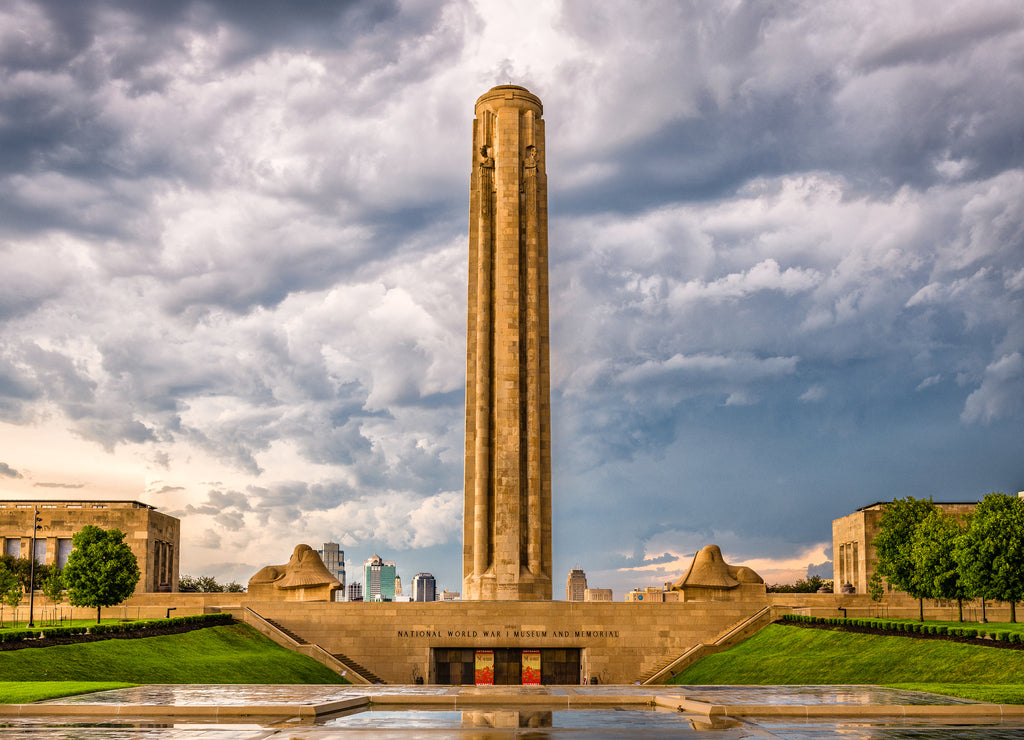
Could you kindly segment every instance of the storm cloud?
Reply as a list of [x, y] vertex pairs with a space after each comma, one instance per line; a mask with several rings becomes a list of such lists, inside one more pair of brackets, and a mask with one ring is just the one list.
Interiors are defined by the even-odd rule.
[[14, 0], [0, 9], [0, 428], [4, 496], [31, 498], [37, 486], [78, 487], [75, 496], [141, 498], [183, 518], [183, 571], [243, 581], [265, 563], [284, 562], [296, 542], [342, 542], [351, 561], [379, 554], [397, 560], [402, 577], [431, 570], [442, 588], [460, 589], [468, 175], [473, 101], [494, 84], [523, 84], [545, 101], [549, 174], [555, 578], [579, 564], [593, 585], [625, 589], [678, 576], [695, 551], [714, 541], [732, 562], [757, 563], [773, 582], [827, 568], [832, 519], [870, 502], [908, 495], [960, 501], [1023, 488], [1024, 378], [1024, 11], [1014, 2], [706, 4], [582, 2], [365, 2]]

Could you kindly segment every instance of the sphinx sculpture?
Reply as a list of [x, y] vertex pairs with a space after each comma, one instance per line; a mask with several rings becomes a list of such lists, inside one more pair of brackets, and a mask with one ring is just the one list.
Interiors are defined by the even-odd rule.
[[342, 586], [324, 565], [319, 554], [308, 545], [300, 544], [295, 547], [288, 564], [265, 566], [249, 579], [248, 592], [255, 599], [298, 601], [329, 601], [333, 599], [333, 592]]
[[766, 589], [763, 579], [752, 569], [742, 566], [731, 566], [725, 562], [720, 549], [717, 545], [707, 545], [698, 552], [685, 574], [670, 586], [670, 590], [683, 592], [681, 600], [690, 601], [741, 599], [753, 592], [764, 594]]

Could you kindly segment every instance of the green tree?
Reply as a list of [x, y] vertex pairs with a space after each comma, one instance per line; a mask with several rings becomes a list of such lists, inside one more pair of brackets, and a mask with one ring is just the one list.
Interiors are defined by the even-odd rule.
[[4, 605], [11, 606], [14, 610], [20, 602], [22, 595], [22, 587], [16, 575], [7, 568], [4, 564], [0, 564], [0, 627], [3, 627], [3, 614], [2, 610]]
[[[16, 576], [23, 589], [27, 590], [29, 585], [31, 566], [29, 558], [17, 557], [8, 554], [4, 554], [0, 556], [0, 566], [5, 568]], [[37, 568], [39, 567], [37, 560]]]
[[1016, 622], [1015, 602], [1024, 600], [1024, 499], [994, 491], [983, 498], [970, 517], [966, 529], [957, 541], [954, 555], [967, 593], [980, 598], [1004, 601], [1010, 604], [1011, 622]]
[[232, 581], [223, 585], [216, 581], [214, 577], [208, 576], [200, 576], [196, 577], [187, 574], [182, 576], [179, 580], [178, 588], [179, 592], [193, 592], [216, 593], [222, 592], [237, 593], [244, 592], [244, 587], [236, 582]]
[[904, 499], [895, 499], [885, 507], [879, 523], [879, 531], [873, 542], [878, 560], [875, 568], [892, 585], [919, 600], [919, 619], [923, 622], [923, 598], [930, 596], [930, 590], [925, 579], [921, 578], [913, 554], [913, 538], [918, 525], [937, 508], [931, 500], [917, 499], [909, 496]]
[[963, 600], [967, 596], [954, 555], [955, 544], [965, 528], [955, 516], [935, 510], [923, 519], [915, 530], [911, 544], [911, 554], [917, 570], [916, 580], [923, 592], [932, 599], [953, 599], [957, 600], [959, 621], [963, 621]]
[[54, 619], [56, 619], [57, 605], [61, 603], [63, 596], [64, 583], [61, 570], [55, 566], [50, 569], [47, 576], [42, 580], [41, 584], [42, 592], [54, 605]]
[[816, 574], [805, 579], [799, 579], [793, 584], [777, 584], [769, 585], [766, 590], [770, 593], [816, 593], [823, 587], [827, 587], [831, 592], [834, 582], [830, 579], [824, 579]]
[[872, 601], [877, 603], [882, 601], [884, 594], [884, 588], [881, 575], [877, 569], [873, 571], [871, 578], [868, 580], [867, 591]]
[[196, 577], [185, 573], [179, 580], [178, 588], [179, 592], [191, 592], [212, 593], [223, 592], [225, 588], [210, 576], [200, 576]]
[[63, 577], [71, 605], [97, 607], [97, 622], [100, 621], [101, 607], [119, 604], [132, 595], [140, 577], [140, 572], [136, 558], [124, 540], [125, 534], [118, 529], [104, 530], [94, 525], [88, 525], [73, 536], [73, 548], [63, 572]]

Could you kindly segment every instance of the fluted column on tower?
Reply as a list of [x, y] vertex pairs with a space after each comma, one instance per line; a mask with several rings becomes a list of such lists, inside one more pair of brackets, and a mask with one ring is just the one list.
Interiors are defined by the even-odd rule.
[[523, 87], [502, 84], [477, 99], [473, 132], [473, 166], [470, 195], [463, 588], [463, 599], [550, 600], [552, 595], [550, 415], [547, 236], [547, 198], [543, 110], [541, 101]]

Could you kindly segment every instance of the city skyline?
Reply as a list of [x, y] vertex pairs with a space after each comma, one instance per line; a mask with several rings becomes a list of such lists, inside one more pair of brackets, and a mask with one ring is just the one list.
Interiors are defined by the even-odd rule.
[[440, 588], [461, 590], [469, 152], [474, 100], [495, 84], [521, 84], [545, 102], [549, 215], [553, 572], [558, 580], [578, 563], [593, 584], [621, 593], [679, 578], [695, 552], [710, 543], [773, 583], [831, 571], [831, 521], [871, 503], [909, 495], [959, 502], [1024, 488], [1024, 143], [1018, 103], [1024, 93], [1024, 9], [1014, 2], [736, 3], [489, 2], [300, 4], [175, 0], [154, 4], [13, 0], [0, 11], [0, 267], [0, 496], [141, 500], [181, 519], [181, 571], [243, 583], [265, 564], [285, 561], [295, 544], [335, 541], [351, 555], [377, 552], [434, 574]]

